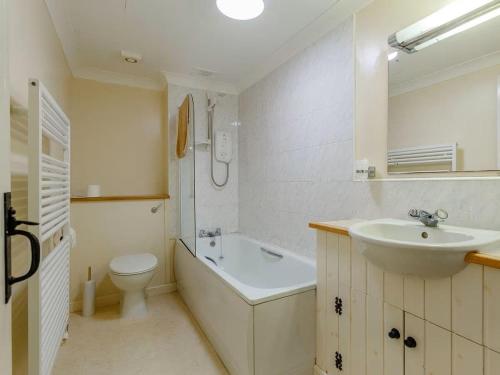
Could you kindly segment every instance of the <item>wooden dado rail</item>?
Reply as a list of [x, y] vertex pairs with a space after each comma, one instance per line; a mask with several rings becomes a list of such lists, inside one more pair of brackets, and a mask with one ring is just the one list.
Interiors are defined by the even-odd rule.
[[131, 201], [154, 200], [166, 200], [170, 198], [168, 194], [160, 194], [156, 195], [148, 195], [126, 196], [112, 196], [90, 197], [71, 197], [71, 203], [86, 202], [100, 202], [123, 201]]
[[[349, 236], [349, 226], [360, 220], [344, 220], [346, 221], [326, 222], [311, 222], [309, 225], [310, 228], [334, 233], [341, 235]], [[465, 257], [465, 262], [470, 263], [482, 265], [494, 268], [500, 269], [500, 256], [496, 256], [491, 254], [476, 252], [469, 252]]]

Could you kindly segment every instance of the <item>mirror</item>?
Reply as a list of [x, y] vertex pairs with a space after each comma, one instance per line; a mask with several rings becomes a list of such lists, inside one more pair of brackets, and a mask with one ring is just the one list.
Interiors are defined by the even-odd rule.
[[[429, 172], [450, 172], [500, 170], [500, 16], [500, 1], [469, 2], [484, 4], [482, 9], [468, 9], [460, 14], [450, 14], [450, 9], [438, 12], [401, 31], [390, 36], [389, 69], [388, 148], [388, 173], [393, 174]], [[436, 23], [429, 27], [430, 20]], [[459, 1], [453, 5], [465, 2]]]

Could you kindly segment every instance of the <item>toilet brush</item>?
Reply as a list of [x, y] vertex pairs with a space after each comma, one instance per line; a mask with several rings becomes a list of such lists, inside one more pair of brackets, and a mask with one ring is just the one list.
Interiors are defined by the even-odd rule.
[[92, 271], [91, 267], [88, 267], [88, 280], [84, 283], [83, 300], [83, 307], [82, 314], [84, 317], [88, 317], [92, 316], [95, 312], [95, 296], [96, 284], [94, 280], [92, 280]]

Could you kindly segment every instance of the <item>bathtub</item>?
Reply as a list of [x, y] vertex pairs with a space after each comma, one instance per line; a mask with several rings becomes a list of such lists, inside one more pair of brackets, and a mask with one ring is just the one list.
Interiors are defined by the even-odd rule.
[[179, 292], [229, 371], [233, 375], [312, 375], [315, 359], [315, 298], [316, 275], [314, 262], [297, 256], [283, 249], [261, 243], [238, 234], [231, 234], [215, 239], [197, 239], [197, 257], [193, 257], [181, 240], [177, 242], [175, 257], [175, 273]]

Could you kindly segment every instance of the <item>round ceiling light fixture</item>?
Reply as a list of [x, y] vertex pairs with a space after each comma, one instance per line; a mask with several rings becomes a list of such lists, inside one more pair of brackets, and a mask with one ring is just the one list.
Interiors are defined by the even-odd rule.
[[238, 20], [248, 20], [253, 19], [261, 15], [264, 10], [265, 6], [263, 0], [217, 0], [217, 7], [222, 13], [228, 17]]

